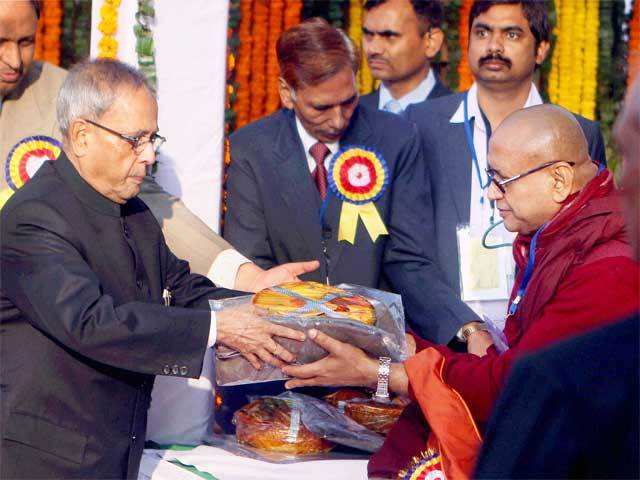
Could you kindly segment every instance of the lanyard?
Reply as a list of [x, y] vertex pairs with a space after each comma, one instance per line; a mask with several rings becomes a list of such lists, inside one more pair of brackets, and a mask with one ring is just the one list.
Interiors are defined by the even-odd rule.
[[537, 240], [540, 233], [542, 232], [546, 225], [542, 225], [534, 235], [531, 242], [530, 247], [529, 257], [520, 287], [516, 296], [510, 306], [508, 312], [510, 316], [515, 314], [520, 303], [526, 293], [526, 289], [533, 273], [535, 262], [535, 255]]
[[[468, 90], [465, 94], [463, 102], [464, 114], [464, 126], [466, 137], [468, 147], [471, 153], [472, 159], [477, 175], [481, 190], [485, 190], [489, 185], [490, 181], [487, 179], [487, 183], [483, 185], [482, 178], [476, 151], [474, 144], [473, 135], [471, 128], [470, 120], [468, 114]], [[484, 205], [484, 195], [481, 195], [479, 204]]]

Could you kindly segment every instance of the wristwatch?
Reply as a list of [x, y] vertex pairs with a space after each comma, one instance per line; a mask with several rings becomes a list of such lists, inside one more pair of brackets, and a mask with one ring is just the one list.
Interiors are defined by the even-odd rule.
[[468, 339], [472, 333], [479, 331], [487, 331], [488, 329], [484, 322], [473, 321], [475, 322], [470, 322], [466, 324], [457, 332], [456, 336], [458, 340], [464, 343], [467, 343]]
[[379, 357], [379, 364], [377, 378], [377, 388], [372, 400], [383, 403], [388, 403], [390, 400], [388, 385], [389, 387], [389, 377], [390, 373], [391, 357]]

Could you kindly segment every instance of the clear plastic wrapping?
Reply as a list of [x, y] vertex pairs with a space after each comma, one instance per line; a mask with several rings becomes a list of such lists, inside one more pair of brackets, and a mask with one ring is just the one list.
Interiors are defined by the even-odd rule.
[[[266, 320], [302, 331], [315, 328], [339, 340], [361, 348], [373, 357], [388, 356], [395, 362], [403, 361], [407, 355], [404, 314], [400, 295], [365, 287], [347, 284], [337, 286], [349, 293], [365, 297], [372, 305], [375, 311], [375, 324], [371, 326], [342, 317], [337, 313], [328, 313], [321, 316], [286, 315], [265, 315]], [[287, 379], [279, 368], [266, 365], [260, 370], [254, 369], [239, 353], [220, 345], [216, 350], [216, 384], [221, 385], [237, 385]], [[326, 355], [325, 351], [310, 339], [300, 342], [288, 339], [278, 338], [278, 342], [296, 356], [297, 363], [304, 364], [315, 361]], [[245, 296], [211, 302], [212, 309], [221, 310], [251, 303], [253, 296]]]
[[363, 392], [355, 389], [341, 389], [325, 397], [325, 400], [347, 416], [368, 429], [379, 434], [386, 435], [391, 429], [400, 416], [405, 406], [398, 398], [392, 402], [384, 403], [377, 402]]
[[239, 447], [253, 447], [255, 453], [269, 458], [273, 461], [292, 459], [301, 456], [318, 455], [328, 452], [335, 443], [367, 452], [373, 452], [379, 449], [385, 438], [371, 431], [354, 421], [326, 402], [301, 394], [286, 392], [276, 397], [261, 397], [234, 413], [234, 420]]

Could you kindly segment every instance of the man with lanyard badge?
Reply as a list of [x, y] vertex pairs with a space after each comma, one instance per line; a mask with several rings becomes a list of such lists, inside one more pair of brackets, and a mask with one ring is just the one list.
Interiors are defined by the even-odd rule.
[[[509, 248], [494, 248], [510, 246], [513, 236], [494, 220], [498, 217], [494, 204], [485, 198], [489, 182], [486, 172], [488, 142], [491, 134], [509, 114], [519, 109], [542, 104], [543, 100], [532, 81], [537, 66], [543, 63], [550, 48], [550, 26], [545, 3], [536, 1], [476, 0], [472, 7], [469, 20], [469, 43], [468, 58], [475, 82], [467, 92], [427, 101], [407, 109], [408, 118], [417, 124], [423, 143], [426, 164], [429, 171], [434, 208], [438, 261], [451, 287], [459, 290], [463, 299], [485, 320], [489, 319], [501, 330], [514, 270]], [[575, 115], [589, 144], [589, 154], [592, 160], [605, 164], [604, 146], [598, 124]], [[487, 326], [473, 322], [462, 329], [459, 339], [465, 341], [474, 332]], [[488, 335], [474, 337], [488, 341]]]

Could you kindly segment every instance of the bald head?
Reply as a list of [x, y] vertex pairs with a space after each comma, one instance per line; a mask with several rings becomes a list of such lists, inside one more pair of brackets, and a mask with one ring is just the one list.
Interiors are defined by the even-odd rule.
[[516, 111], [505, 119], [492, 137], [492, 143], [504, 144], [510, 147], [518, 149], [522, 154], [513, 160], [522, 163], [517, 166], [527, 169], [549, 161], [561, 160], [575, 163], [576, 170], [580, 170], [584, 165], [591, 167], [592, 163], [588, 151], [588, 144], [581, 127], [573, 114], [560, 106], [544, 104]]
[[581, 190], [597, 173], [597, 167], [589, 158], [588, 145], [582, 130], [574, 115], [559, 106], [549, 105], [540, 105], [517, 111], [508, 116], [500, 125], [491, 138], [488, 159], [491, 169], [496, 172], [496, 178], [504, 180], [518, 176], [522, 177], [505, 185], [503, 192], [496, 188], [490, 189], [489, 197], [495, 200], [509, 230], [524, 233], [532, 232], [551, 219], [562, 207], [566, 199], [572, 194]]

